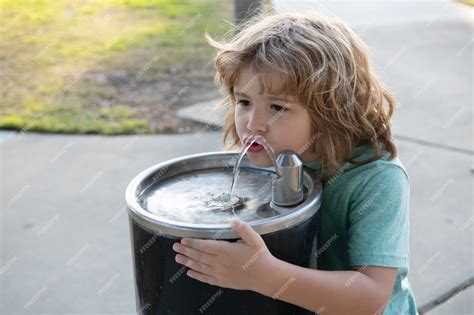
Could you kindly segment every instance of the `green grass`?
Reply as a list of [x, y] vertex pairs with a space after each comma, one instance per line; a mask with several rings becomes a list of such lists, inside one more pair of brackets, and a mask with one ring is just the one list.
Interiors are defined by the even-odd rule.
[[[2, 74], [0, 78], [0, 129], [66, 133], [99, 133], [104, 134], [149, 133], [161, 132], [159, 126], [152, 130], [147, 117], [142, 117], [132, 104], [114, 104], [106, 109], [99, 104], [109, 102], [117, 96], [117, 88], [111, 84], [98, 84], [85, 79], [87, 74], [104, 71], [122, 69], [137, 73], [144, 64], [155, 56], [160, 56], [159, 61], [150, 66], [162, 69], [208, 62], [213, 53], [203, 37], [205, 31], [215, 34], [226, 32], [230, 28], [222, 19], [231, 19], [232, 2], [224, 3], [217, 0], [134, 0], [112, 1], [22, 0], [0, 0], [0, 63]], [[159, 71], [149, 71], [144, 73], [142, 80], [160, 80]], [[197, 73], [191, 75], [210, 77], [212, 73]]]
[[27, 131], [69, 133], [98, 134], [113, 134], [134, 133], [138, 132], [145, 133], [149, 131], [147, 120], [134, 118], [133, 110], [125, 106], [105, 107], [96, 111], [80, 110], [70, 106], [59, 106], [48, 104], [43, 104], [27, 102], [14, 111], [10, 109], [5, 109], [0, 119], [0, 125], [5, 129]]

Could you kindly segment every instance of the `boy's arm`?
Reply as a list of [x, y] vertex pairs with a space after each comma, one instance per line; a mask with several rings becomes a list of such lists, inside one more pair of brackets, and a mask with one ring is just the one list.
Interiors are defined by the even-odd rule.
[[324, 312], [324, 314], [382, 314], [391, 295], [397, 268], [366, 266], [354, 267], [349, 271], [327, 271], [310, 269], [291, 264], [275, 258], [272, 265], [258, 282], [260, 286], [256, 291], [267, 296], [274, 298], [317, 312]]

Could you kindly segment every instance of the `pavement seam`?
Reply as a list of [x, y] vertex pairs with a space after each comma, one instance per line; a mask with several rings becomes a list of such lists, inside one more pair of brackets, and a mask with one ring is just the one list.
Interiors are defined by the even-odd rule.
[[472, 150], [461, 148], [451, 146], [442, 144], [414, 138], [401, 135], [396, 135], [395, 133], [394, 137], [401, 140], [409, 142], [423, 145], [452, 152], [455, 152], [470, 155], [474, 155], [474, 151]]
[[449, 300], [474, 284], [474, 277], [473, 277], [468, 278], [468, 279], [439, 296], [433, 300], [426, 303], [422, 306], [418, 308], [418, 313], [421, 315], [426, 313], [438, 306]]

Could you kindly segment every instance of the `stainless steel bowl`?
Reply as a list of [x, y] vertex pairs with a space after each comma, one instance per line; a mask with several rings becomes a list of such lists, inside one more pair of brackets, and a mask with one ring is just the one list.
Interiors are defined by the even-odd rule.
[[[127, 187], [126, 198], [130, 216], [138, 223], [153, 231], [163, 234], [180, 237], [213, 238], [217, 235], [222, 239], [233, 239], [238, 237], [227, 222], [218, 224], [182, 222], [158, 216], [145, 209], [142, 201], [153, 192], [151, 188], [158, 182], [165, 184], [167, 180], [181, 174], [189, 174], [193, 172], [213, 169], [217, 171], [224, 170], [232, 170], [239, 152], [210, 152], [181, 157], [160, 163], [145, 170], [136, 176]], [[273, 214], [269, 217], [257, 219], [248, 223], [261, 235], [274, 232], [295, 226], [313, 216], [320, 208], [322, 185], [310, 173], [304, 172], [303, 182], [304, 190], [304, 197], [303, 202], [294, 207], [280, 207], [270, 203], [258, 204], [254, 211], [263, 211], [267, 210]], [[274, 172], [274, 168], [259, 168], [252, 165], [245, 156], [240, 167], [247, 170], [253, 170], [261, 172]], [[229, 213], [229, 219], [233, 216]]]

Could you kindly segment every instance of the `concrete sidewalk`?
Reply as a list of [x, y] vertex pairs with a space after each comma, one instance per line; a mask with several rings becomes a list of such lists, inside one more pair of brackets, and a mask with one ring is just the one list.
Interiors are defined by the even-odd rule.
[[155, 164], [175, 157], [210, 151], [221, 151], [219, 133], [203, 134], [188, 135], [138, 136], [64, 136], [60, 135], [20, 134], [3, 137], [0, 143], [1, 157], [1, 225], [2, 245], [0, 269], [1, 292], [0, 314], [135, 314], [135, 299], [128, 219], [125, 201], [125, 190], [130, 180], [143, 170]]
[[[130, 180], [141, 171], [156, 163], [180, 156], [202, 152], [221, 150], [220, 132], [198, 135], [137, 136], [104, 137], [100, 136], [49, 136], [33, 134], [15, 136], [4, 139], [0, 146], [2, 154], [1, 168], [2, 180], [1, 206], [2, 212], [2, 259], [0, 278], [3, 289], [0, 314], [50, 313], [134, 314], [134, 294], [128, 225], [123, 193]], [[400, 157], [409, 171], [412, 186], [411, 205], [411, 241], [412, 261], [410, 279], [419, 305], [426, 304], [472, 275], [472, 198], [471, 194], [472, 176], [469, 172], [472, 156], [399, 140]], [[472, 310], [472, 290], [458, 294], [444, 306], [455, 309], [448, 314], [470, 314]]]

